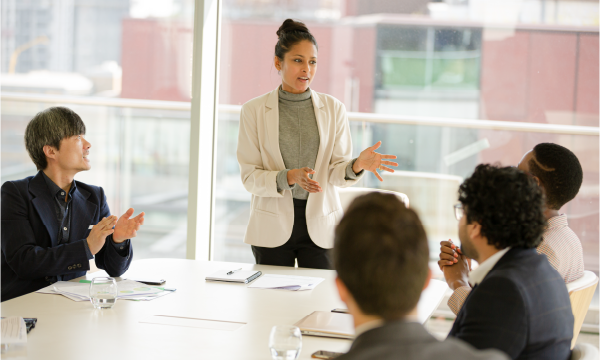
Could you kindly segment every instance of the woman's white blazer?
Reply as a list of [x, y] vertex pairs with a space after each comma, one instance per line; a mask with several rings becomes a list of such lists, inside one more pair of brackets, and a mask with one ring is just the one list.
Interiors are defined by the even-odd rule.
[[[278, 88], [271, 92], [251, 100], [242, 105], [237, 153], [243, 185], [252, 195], [250, 217], [243, 242], [256, 246], [273, 248], [285, 244], [291, 236], [294, 220], [294, 208], [291, 190], [277, 191], [276, 177], [279, 171], [286, 169], [279, 147], [279, 125]], [[349, 187], [359, 180], [345, 180], [347, 164], [352, 160], [352, 144], [348, 121], [344, 105], [332, 96], [310, 90], [320, 137], [320, 142], [313, 177], [324, 190], [319, 193], [311, 193], [308, 198], [306, 210], [306, 220], [309, 234], [314, 243], [323, 248], [333, 248], [334, 229], [343, 214], [336, 187]]]

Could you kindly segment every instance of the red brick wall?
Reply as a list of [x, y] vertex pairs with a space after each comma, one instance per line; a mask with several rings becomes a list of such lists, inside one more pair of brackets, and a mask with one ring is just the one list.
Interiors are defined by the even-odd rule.
[[[185, 55], [190, 52], [192, 29], [179, 24], [163, 23], [156, 19], [127, 19], [123, 21], [122, 58], [122, 98], [182, 101], [190, 101], [190, 91], [191, 73], [185, 74], [190, 65], [184, 62], [191, 60]], [[186, 43], [185, 39], [189, 39], [190, 44]]]

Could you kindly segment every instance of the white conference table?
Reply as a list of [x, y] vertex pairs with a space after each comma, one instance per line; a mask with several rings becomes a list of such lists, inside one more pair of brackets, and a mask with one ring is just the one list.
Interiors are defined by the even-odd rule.
[[[176, 288], [176, 292], [151, 301], [118, 300], [111, 310], [94, 310], [90, 302], [75, 302], [61, 295], [32, 293], [1, 303], [1, 316], [37, 317], [37, 326], [28, 334], [27, 351], [28, 359], [198, 359], [271, 359], [268, 343], [271, 328], [275, 325], [293, 324], [314, 311], [326, 311], [345, 306], [340, 300], [335, 287], [335, 271], [220, 262], [199, 261], [178, 259], [146, 259], [132, 262], [130, 269], [123, 277], [163, 278], [167, 280], [165, 287]], [[242, 267], [246, 270], [254, 269], [270, 274], [308, 276], [326, 278], [314, 290], [305, 291], [267, 290], [250, 288], [246, 285], [205, 281], [207, 274], [224, 269], [236, 269]], [[230, 331], [141, 323], [140, 320], [153, 315], [166, 315], [247, 323], [235, 331]], [[310, 359], [310, 355], [317, 350], [344, 352], [350, 348], [351, 340], [303, 336], [302, 349], [299, 359]], [[419, 303], [419, 317], [426, 320], [440, 303], [447, 288], [445, 283], [434, 280], [423, 294]], [[86, 275], [87, 279], [107, 275], [102, 271]], [[10, 348], [1, 358], [11, 358]]]

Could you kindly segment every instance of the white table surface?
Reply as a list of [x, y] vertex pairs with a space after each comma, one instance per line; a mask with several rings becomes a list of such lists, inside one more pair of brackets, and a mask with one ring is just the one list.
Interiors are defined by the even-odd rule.
[[[334, 283], [335, 271], [281, 267], [234, 263], [200, 261], [177, 259], [147, 259], [132, 262], [130, 269], [123, 277], [162, 278], [168, 280], [164, 286], [178, 289], [175, 293], [150, 301], [138, 301], [118, 300], [114, 307], [108, 310], [94, 310], [90, 302], [76, 302], [59, 295], [33, 293], [3, 302], [0, 307], [2, 316], [38, 317], [37, 325], [28, 335], [27, 351], [28, 359], [172, 359], [271, 359], [268, 344], [270, 330], [275, 325], [292, 324], [314, 311], [326, 311], [345, 306], [339, 298]], [[240, 269], [249, 270], [253, 269], [272, 274], [322, 277], [326, 279], [313, 290], [299, 291], [250, 289], [244, 284], [205, 282], [205, 276], [220, 269]], [[168, 315], [247, 323], [236, 331], [227, 331], [140, 323], [139, 320], [151, 315]], [[346, 352], [352, 342], [348, 340], [303, 336], [303, 346], [299, 359], [310, 359], [310, 355], [317, 350]], [[419, 302], [420, 317], [428, 318], [439, 304], [447, 287], [445, 283], [432, 279], [432, 283]], [[88, 279], [106, 274], [101, 271], [87, 275]], [[10, 351], [1, 358], [10, 358]]]

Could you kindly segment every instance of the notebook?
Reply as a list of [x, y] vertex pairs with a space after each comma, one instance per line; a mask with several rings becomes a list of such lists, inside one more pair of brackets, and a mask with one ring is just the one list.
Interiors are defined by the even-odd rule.
[[337, 313], [326, 311], [315, 311], [294, 324], [294, 325], [298, 327], [303, 335], [326, 337], [349, 339], [353, 339], [355, 334], [354, 329], [353, 317], [349, 314]]
[[232, 270], [228, 269], [226, 270], [220, 270], [207, 276], [204, 280], [213, 281], [235, 282], [238, 283], [248, 283], [254, 280], [262, 275], [262, 271], [256, 271], [252, 270], [248, 271], [237, 271], [230, 275], [226, 274]]

